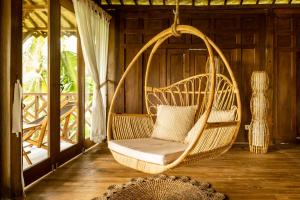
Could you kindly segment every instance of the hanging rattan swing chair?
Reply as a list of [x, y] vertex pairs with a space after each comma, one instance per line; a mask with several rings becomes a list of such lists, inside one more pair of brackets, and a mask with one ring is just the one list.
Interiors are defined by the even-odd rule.
[[[127, 67], [116, 88], [111, 104], [108, 115], [107, 135], [108, 145], [114, 159], [123, 165], [146, 173], [157, 174], [178, 166], [185, 165], [201, 161], [206, 158], [213, 158], [222, 154], [230, 149], [237, 136], [241, 121], [241, 106], [239, 90], [230, 66], [223, 53], [213, 41], [196, 28], [188, 25], [179, 25], [178, 14], [178, 10], [179, 4], [177, 0], [173, 26], [159, 33], [153, 38], [140, 50]], [[215, 51], [227, 69], [228, 78], [222, 74], [216, 74], [215, 66], [215, 62], [210, 62], [211, 66], [210, 72], [193, 76], [172, 84], [166, 87], [160, 88], [148, 86], [148, 80], [151, 63], [153, 56], [161, 44], [172, 36], [179, 37], [183, 34], [191, 34], [202, 39], [206, 46], [209, 60], [214, 60], [214, 53]], [[197, 106], [196, 119], [202, 117], [203, 119], [197, 132], [193, 138], [179, 155], [168, 163], [159, 164], [146, 159], [142, 159], [138, 156], [134, 155], [135, 147], [129, 148], [125, 144], [132, 144], [136, 140], [140, 138], [151, 138], [152, 131], [156, 117], [157, 106], [161, 104], [175, 106]], [[148, 114], [118, 114], [114, 112], [114, 109], [118, 95], [127, 75], [133, 67], [138, 58], [152, 45], [154, 45], [152, 49], [148, 61], [144, 81], [144, 91], [145, 103]], [[235, 116], [233, 121], [225, 122], [207, 122], [212, 109], [223, 111], [231, 109], [234, 105], [236, 109]], [[119, 149], [113, 148], [114, 143], [119, 143]], [[148, 152], [142, 152], [146, 158], [150, 155]]]

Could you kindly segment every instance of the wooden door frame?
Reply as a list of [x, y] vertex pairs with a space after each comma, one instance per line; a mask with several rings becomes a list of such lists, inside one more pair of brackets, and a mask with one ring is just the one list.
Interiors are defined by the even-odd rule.
[[[56, 167], [56, 160], [60, 150], [59, 145], [60, 139], [59, 135], [60, 133], [60, 129], [59, 125], [60, 121], [60, 99], [56, 97], [60, 96], [60, 90], [59, 85], [60, 77], [56, 74], [60, 74], [60, 5], [59, 0], [48, 0], [48, 61], [48, 114], [48, 153], [48, 158], [35, 165], [23, 171], [24, 177], [25, 185], [27, 185], [50, 172]], [[21, 157], [21, 155], [18, 156]]]
[[[61, 6], [59, 0], [49, 0], [48, 3], [48, 103], [48, 125], [48, 154], [51, 160], [52, 166], [57, 164], [57, 156], [60, 152], [60, 148], [58, 144], [60, 143], [60, 97], [60, 79], [60, 36], [61, 32], [60, 28], [61, 24]], [[51, 167], [55, 169], [55, 166]]]
[[[85, 72], [85, 68], [84, 63], [81, 46], [79, 33], [77, 30], [77, 66], [78, 70], [77, 74], [78, 86], [78, 91], [77, 96], [78, 102], [77, 107], [78, 105], [78, 119], [77, 123], [78, 129], [77, 135], [78, 133], [78, 137], [77, 143], [68, 148], [61, 151], [58, 148], [58, 153], [56, 157], [55, 168], [63, 164], [69, 160], [83, 152], [84, 152], [85, 146], [85, 138], [84, 140], [85, 132], [84, 128], [85, 124]], [[60, 142], [60, 131], [58, 132], [59, 134], [55, 136], [58, 137]], [[59, 120], [59, 125], [60, 123], [60, 118]]]

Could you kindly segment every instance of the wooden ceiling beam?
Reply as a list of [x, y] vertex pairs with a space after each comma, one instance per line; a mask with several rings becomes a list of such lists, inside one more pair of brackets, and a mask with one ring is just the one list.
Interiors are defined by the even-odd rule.
[[47, 12], [48, 11], [44, 11], [40, 12], [42, 13], [47, 17], [48, 17]]
[[43, 21], [41, 22], [45, 25], [43, 26], [47, 26], [47, 23], [38, 13], [34, 12], [33, 15], [34, 13], [36, 17], [41, 21]]
[[30, 13], [30, 11], [23, 11], [23, 18], [22, 19], [23, 21], [29, 17]]
[[62, 16], [63, 20], [65, 20], [70, 27], [75, 28], [76, 28], [72, 22], [65, 16], [62, 14], [61, 13], [61, 18]]
[[30, 31], [27, 32], [23, 32], [22, 36], [23, 40], [23, 44], [24, 42], [25, 41], [34, 33]]
[[38, 24], [32, 19], [30, 15], [29, 15], [28, 19], [34, 27], [38, 27]]
[[40, 11], [47, 10], [47, 6], [39, 5], [34, 6], [36, 5], [24, 5], [23, 7], [23, 11]]
[[74, 13], [74, 8], [72, 0], [60, 0], [61, 6], [62, 6], [69, 11]]
[[[34, 11], [38, 10], [39, 11], [43, 11], [48, 9], [47, 5], [24, 5], [23, 8], [24, 11]], [[66, 9], [71, 12], [74, 12], [74, 9], [73, 5], [72, 0], [60, 0], [61, 6], [62, 6]]]
[[[33, 32], [37, 31], [48, 32], [48, 27], [44, 27], [30, 28], [24, 27], [24, 30]], [[77, 32], [77, 28], [67, 28], [61, 27], [61, 31], [73, 32]]]

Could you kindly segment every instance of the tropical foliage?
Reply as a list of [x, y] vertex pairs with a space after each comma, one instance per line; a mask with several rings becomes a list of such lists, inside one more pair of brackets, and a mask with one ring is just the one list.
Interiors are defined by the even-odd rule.
[[[48, 64], [48, 57], [47, 48], [48, 50], [47, 38], [41, 37], [30, 37], [24, 42], [23, 47], [23, 86], [25, 92], [47, 92]], [[73, 36], [70, 37], [64, 36], [61, 39], [61, 55], [60, 78], [61, 92], [77, 92], [77, 54], [75, 46], [77, 46], [77, 38]]]
[[[23, 89], [25, 93], [47, 93], [48, 89], [48, 41], [47, 37], [35, 37], [33, 36], [26, 39], [23, 43]], [[77, 93], [77, 37], [73, 36], [61, 36], [61, 50], [60, 73], [60, 88], [62, 93]], [[86, 109], [88, 110], [85, 115], [86, 122], [85, 129], [85, 137], [88, 138], [89, 137], [91, 116], [90, 107], [92, 99], [93, 83], [91, 76], [86, 72], [85, 80], [86, 86], [85, 90], [86, 94]], [[28, 98], [24, 101], [24, 105], [28, 104], [33, 101], [34, 95], [32, 98]], [[74, 121], [73, 117], [70, 121]]]
[[41, 37], [35, 38], [37, 37], [29, 37], [23, 44], [23, 87], [25, 92], [47, 92], [47, 56], [47, 38]]

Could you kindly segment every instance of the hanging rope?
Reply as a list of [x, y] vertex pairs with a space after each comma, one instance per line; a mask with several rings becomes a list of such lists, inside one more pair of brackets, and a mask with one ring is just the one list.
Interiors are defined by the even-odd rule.
[[173, 10], [174, 16], [174, 21], [171, 27], [172, 29], [172, 34], [176, 37], [180, 37], [181, 35], [181, 34], [177, 29], [177, 25], [179, 25], [180, 24], [179, 19], [179, 0], [176, 0], [176, 10]]

